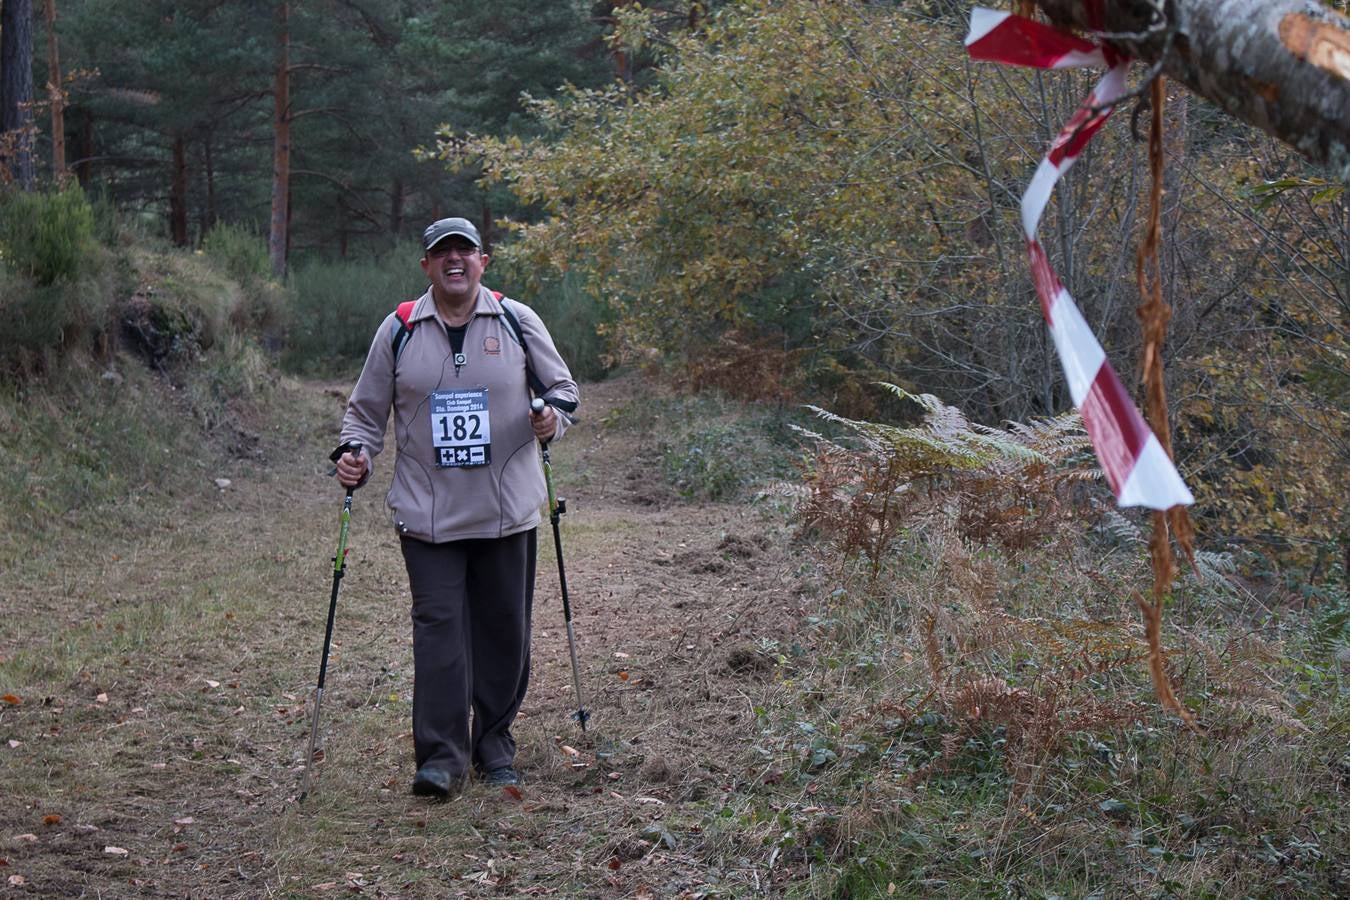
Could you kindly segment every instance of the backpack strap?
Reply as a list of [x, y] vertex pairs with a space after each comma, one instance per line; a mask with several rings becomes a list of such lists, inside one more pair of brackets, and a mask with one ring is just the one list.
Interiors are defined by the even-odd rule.
[[[518, 317], [511, 307], [515, 303], [498, 291], [493, 290], [492, 295], [499, 303], [503, 311], [503, 316], [526, 356], [526, 370], [527, 380], [531, 389], [536, 396], [543, 396], [547, 388], [530, 367], [528, 346]], [[416, 324], [411, 318], [417, 299], [402, 302], [395, 311], [397, 324], [391, 335], [391, 340], [394, 359], [397, 360]]]
[[396, 361], [404, 345], [412, 332], [413, 324], [410, 319], [417, 300], [409, 300], [400, 304], [395, 311], [398, 324], [391, 336], [393, 355]]
[[493, 290], [493, 295], [498, 301], [503, 311], [503, 315], [526, 356], [526, 374], [528, 383], [534, 395], [542, 397], [547, 388], [535, 374], [529, 362], [529, 350], [518, 317], [511, 308], [515, 301], [510, 300], [500, 293]]

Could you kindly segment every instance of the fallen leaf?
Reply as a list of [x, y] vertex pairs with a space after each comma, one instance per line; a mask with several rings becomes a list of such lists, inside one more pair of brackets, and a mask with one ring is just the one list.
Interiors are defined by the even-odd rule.
[[15, 874], [8, 877], [8, 884], [11, 886], [18, 887], [26, 884], [26, 880], [24, 876]]
[[21, 742], [13, 739], [9, 739], [8, 742], [8, 746], [12, 749], [16, 749], [21, 746]]
[[100, 693], [95, 698], [97, 703], [107, 703], [109, 699], [107, 693]]
[[205, 679], [205, 682], [209, 688], [216, 688], [220, 686], [220, 682], [215, 680], [209, 679]]
[[127, 849], [109, 845], [104, 848], [104, 854], [119, 855], [126, 855], [130, 852]]
[[630, 678], [629, 672], [625, 671], [621, 671], [617, 673], [620, 680], [626, 681]]
[[58, 824], [62, 821], [62, 816], [59, 814], [50, 814], [43, 817], [43, 824], [47, 826], [52, 826]]
[[5, 694], [0, 697], [0, 701], [13, 705], [18, 705], [22, 703], [21, 698], [13, 694]]
[[186, 816], [175, 820], [175, 824], [180, 826], [185, 825], [189, 825], [194, 824], [195, 820], [192, 816]]
[[519, 788], [513, 785], [508, 785], [503, 788], [503, 793], [518, 802], [523, 800], [523, 793]]
[[621, 866], [620, 860], [616, 857], [612, 857], [607, 866], [612, 870], [618, 870]]
[[311, 890], [323, 891], [327, 891], [335, 888], [339, 885], [335, 882], [327, 882], [315, 884], [311, 886]]
[[567, 745], [562, 745], [560, 749], [566, 754], [573, 757], [580, 757], [580, 751]]
[[174, 852], [184, 852], [188, 849], [188, 845], [185, 843], [179, 843], [172, 848]]

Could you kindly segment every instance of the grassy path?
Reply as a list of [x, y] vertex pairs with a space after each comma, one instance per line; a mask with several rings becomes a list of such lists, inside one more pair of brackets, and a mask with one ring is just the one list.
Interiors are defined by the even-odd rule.
[[0, 893], [74, 896], [315, 896], [356, 891], [377, 896], [651, 896], [775, 892], [763, 846], [739, 846], [715, 826], [722, 796], [733, 789], [754, 736], [754, 707], [773, 685], [755, 680], [756, 640], [786, 635], [798, 617], [800, 583], [783, 533], [754, 508], [679, 504], [646, 473], [653, 462], [641, 431], [624, 425], [635, 383], [591, 386], [585, 397], [586, 420], [555, 448], [555, 475], [571, 509], [564, 521], [564, 545], [592, 729], [584, 735], [567, 719], [574, 705], [551, 541], [542, 533], [532, 684], [517, 730], [527, 782], [519, 798], [478, 785], [448, 805], [411, 798], [411, 652], [405, 579], [393, 532], [383, 514], [387, 460], [371, 488], [358, 493], [322, 720], [326, 755], [313, 797], [296, 804], [329, 589], [340, 494], [318, 469], [341, 413], [342, 387], [299, 383], [283, 387], [284, 427], [268, 426], [259, 454], [202, 472], [199, 487], [119, 512], [110, 531], [99, 520], [76, 523], [60, 542], [35, 548], [4, 578], [4, 626], [0, 633], [0, 692], [13, 696], [1, 707]]

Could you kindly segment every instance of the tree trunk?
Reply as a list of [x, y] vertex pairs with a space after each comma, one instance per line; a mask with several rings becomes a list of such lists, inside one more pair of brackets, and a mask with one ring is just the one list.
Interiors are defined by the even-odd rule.
[[187, 170], [185, 140], [179, 135], [174, 137], [173, 148], [173, 169], [171, 177], [170, 204], [170, 221], [172, 241], [177, 246], [182, 247], [188, 244], [187, 209]]
[[1132, 56], [1153, 64], [1162, 59], [1165, 73], [1234, 116], [1293, 146], [1313, 162], [1329, 165], [1342, 179], [1350, 179], [1350, 20], [1314, 0], [1171, 0], [1167, 5], [1176, 34], [1169, 52], [1165, 31], [1147, 35], [1149, 9], [1146, 4], [1107, 0], [1034, 0], [1053, 23], [1091, 31], [1137, 34], [1139, 39], [1114, 39], [1112, 43]]
[[65, 94], [63, 89], [56, 29], [56, 11], [55, 0], [45, 0], [45, 15], [47, 30], [48, 58], [48, 81], [47, 88], [51, 106], [52, 160], [53, 179], [58, 186], [64, 185], [68, 175], [66, 164], [66, 149], [64, 123]]
[[203, 141], [203, 161], [206, 186], [206, 206], [204, 218], [203, 236], [217, 223], [216, 188], [214, 178], [214, 168], [211, 135], [209, 131]]
[[289, 0], [281, 0], [278, 6], [278, 54], [274, 85], [274, 156], [269, 237], [269, 255], [273, 276], [283, 280], [286, 274], [289, 237], [289, 193], [291, 112], [289, 90], [290, 85], [289, 42]]
[[32, 148], [34, 132], [32, 114], [33, 89], [32, 70], [33, 37], [32, 0], [3, 0], [0, 10], [0, 176], [6, 173], [25, 190], [32, 190], [35, 182]]

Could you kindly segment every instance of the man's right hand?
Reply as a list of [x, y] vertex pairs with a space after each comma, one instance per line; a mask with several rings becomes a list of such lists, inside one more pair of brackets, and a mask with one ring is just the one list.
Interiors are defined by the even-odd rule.
[[354, 488], [360, 484], [365, 476], [368, 467], [364, 455], [359, 454], [353, 455], [350, 451], [343, 454], [336, 463], [336, 474], [339, 481], [344, 487]]

